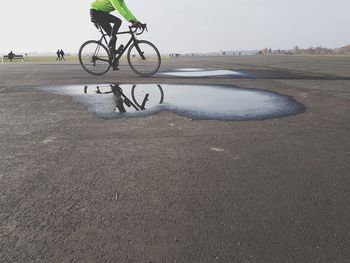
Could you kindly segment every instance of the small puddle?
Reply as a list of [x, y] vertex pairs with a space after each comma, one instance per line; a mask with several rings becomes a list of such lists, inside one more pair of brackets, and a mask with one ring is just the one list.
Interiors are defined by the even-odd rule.
[[117, 84], [107, 85], [69, 86], [44, 88], [42, 89], [51, 93], [70, 96], [78, 103], [82, 104], [91, 112], [104, 119], [148, 116], [161, 111], [170, 111], [182, 116], [194, 119], [227, 120], [261, 120], [286, 116], [293, 115], [303, 112], [306, 108], [291, 97], [266, 90], [248, 89], [225, 85], [188, 85], [166, 84], [162, 85], [148, 84], [129, 85], [125, 84], [121, 85]]
[[248, 76], [247, 74], [240, 72], [229, 70], [212, 69], [194, 68], [180, 68], [165, 72], [161, 72], [158, 74], [163, 75], [171, 76], [184, 77], [206, 77], [225, 76], [239, 76], [243, 77], [244, 76]]

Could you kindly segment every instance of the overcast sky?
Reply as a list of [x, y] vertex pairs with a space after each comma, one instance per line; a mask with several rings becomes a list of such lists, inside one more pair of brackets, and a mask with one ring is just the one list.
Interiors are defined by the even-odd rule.
[[[153, 41], [163, 53], [178, 52], [207, 52], [225, 50], [238, 50], [261, 49], [267, 47], [275, 49], [287, 49], [297, 45], [304, 47], [316, 46], [339, 47], [350, 44], [350, 0], [214, 0], [125, 0], [128, 6], [139, 20], [148, 24], [150, 30], [142, 38]], [[97, 38], [98, 33], [89, 20], [89, 11], [91, 0], [28, 0], [6, 1], [1, 0], [0, 29], [0, 52], [7, 52], [11, 50], [15, 52], [53, 52], [60, 47], [68, 52], [77, 52], [80, 46], [85, 40]], [[124, 22], [124, 29], [128, 22]]]

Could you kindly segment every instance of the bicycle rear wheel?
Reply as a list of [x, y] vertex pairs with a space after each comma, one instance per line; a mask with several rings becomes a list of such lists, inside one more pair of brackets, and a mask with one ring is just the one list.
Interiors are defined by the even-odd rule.
[[79, 51], [79, 59], [80, 63], [84, 70], [93, 75], [100, 76], [104, 74], [109, 70], [110, 66], [110, 57], [108, 49], [100, 42], [93, 40], [91, 40], [84, 43], [81, 47]]
[[128, 51], [127, 57], [129, 65], [134, 72], [139, 75], [145, 77], [151, 76], [155, 74], [159, 70], [161, 63], [161, 59], [160, 54], [157, 48], [150, 41], [141, 40], [132, 44]]

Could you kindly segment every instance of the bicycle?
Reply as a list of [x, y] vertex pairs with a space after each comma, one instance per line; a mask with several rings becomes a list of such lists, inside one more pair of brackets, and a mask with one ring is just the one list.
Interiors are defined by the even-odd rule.
[[[109, 71], [110, 67], [114, 67], [119, 65], [119, 60], [128, 49], [127, 60], [130, 67], [135, 73], [143, 77], [148, 77], [154, 75], [159, 69], [161, 65], [161, 56], [156, 46], [147, 40], [138, 40], [137, 36], [142, 35], [146, 29], [147, 32], [147, 24], [142, 24], [138, 27], [133, 26], [129, 26], [129, 31], [120, 32], [116, 35], [131, 34], [130, 39], [126, 45], [121, 45], [116, 52], [112, 52], [105, 46], [108, 46], [107, 38], [108, 34], [105, 33], [100, 25], [96, 22], [92, 21], [102, 35], [99, 40], [89, 40], [82, 44], [79, 51], [79, 61], [84, 70], [93, 75], [100, 76], [104, 75], [105, 73]], [[137, 32], [139, 28], [142, 32]]]
[[[124, 104], [128, 107], [133, 107], [137, 111], [141, 111], [146, 110], [146, 107], [151, 107], [163, 103], [164, 97], [164, 93], [161, 85], [156, 85], [157, 89], [156, 89], [150, 85], [144, 85], [142, 89], [137, 89], [137, 85], [133, 85], [131, 91], [132, 98], [133, 102], [125, 95], [122, 89], [118, 83], [113, 85], [103, 86], [97, 86], [92, 92], [96, 94], [114, 94], [116, 101], [116, 110], [117, 108], [121, 114], [126, 112]], [[88, 94], [89, 86], [84, 86], [84, 93]], [[107, 91], [102, 90], [107, 87]]]

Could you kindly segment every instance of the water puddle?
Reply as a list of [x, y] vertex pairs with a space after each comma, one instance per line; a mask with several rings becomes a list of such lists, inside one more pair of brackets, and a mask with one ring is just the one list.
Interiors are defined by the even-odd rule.
[[107, 84], [106, 85], [70, 86], [43, 88], [43, 90], [56, 94], [71, 96], [76, 102], [83, 105], [91, 112], [104, 119], [148, 116], [161, 111], [170, 111], [182, 116], [194, 119], [227, 120], [260, 120], [280, 117], [298, 114], [304, 111], [305, 107], [296, 101], [291, 97], [264, 90], [252, 89], [246, 89], [233, 86], [223, 85], [191, 85], [166, 84], [162, 85], [148, 84], [129, 85]]
[[161, 75], [171, 76], [184, 77], [205, 77], [226, 76], [235, 76], [235, 77], [239, 76], [243, 77], [244, 76], [248, 76], [247, 74], [240, 72], [229, 70], [213, 69], [193, 68], [179, 68], [171, 71], [158, 73]]

